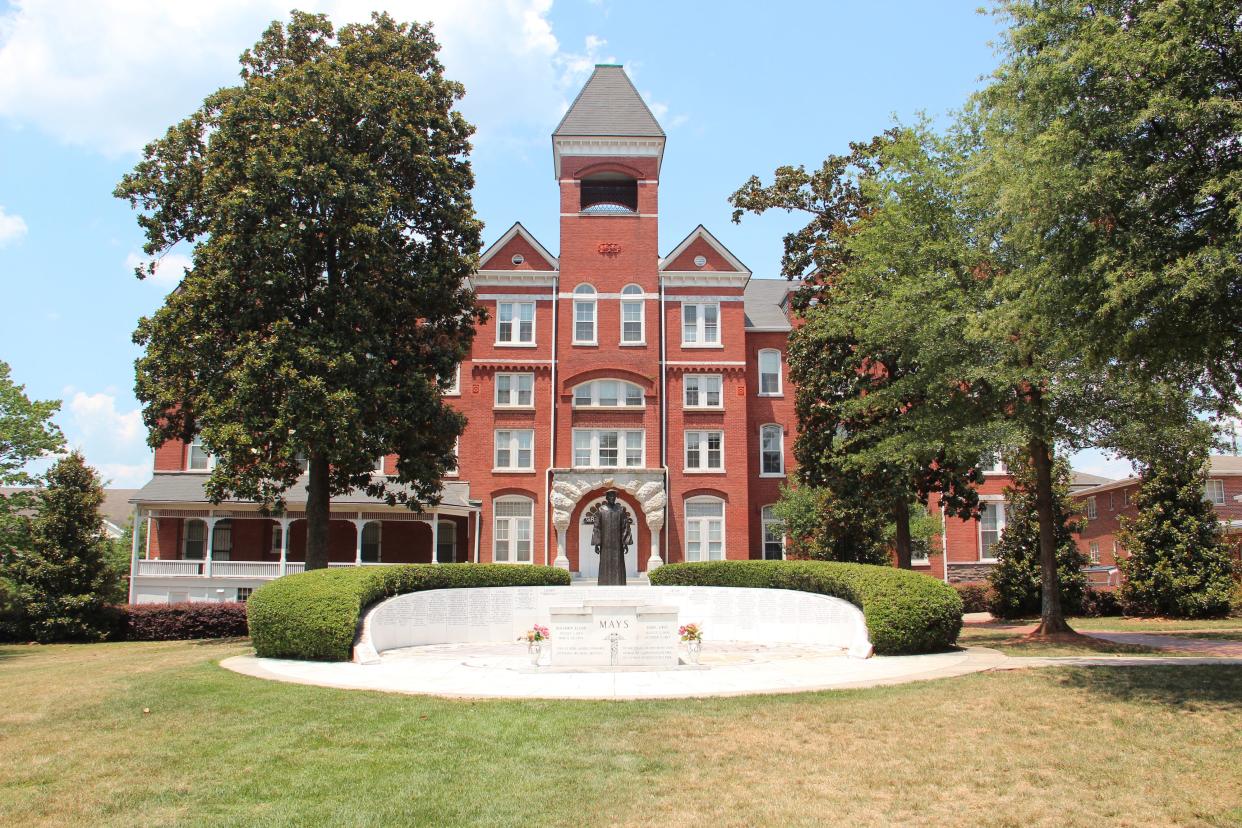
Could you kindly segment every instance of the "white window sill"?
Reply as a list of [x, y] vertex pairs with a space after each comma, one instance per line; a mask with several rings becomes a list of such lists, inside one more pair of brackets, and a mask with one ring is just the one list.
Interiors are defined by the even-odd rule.
[[493, 346], [500, 348], [534, 348], [538, 347], [537, 343], [533, 342], [528, 343], [514, 342], [495, 342]]
[[641, 411], [645, 410], [645, 405], [618, 405], [614, 406], [594, 405], [572, 405], [574, 411], [602, 411], [606, 412], [623, 411]]
[[499, 411], [531, 411], [535, 410], [535, 406], [533, 404], [527, 405], [512, 405], [494, 404], [494, 410]]
[[495, 474], [531, 474], [535, 472], [535, 468], [493, 468], [492, 473]]
[[571, 467], [574, 471], [607, 472], [622, 472], [643, 470], [648, 467], [644, 465], [634, 466], [607, 466], [585, 465], [572, 465]]
[[713, 474], [717, 475], [724, 474], [724, 468], [718, 469], [683, 469], [683, 474], [700, 475], [711, 475]]
[[720, 412], [724, 410], [724, 405], [712, 406], [687, 406], [683, 405], [683, 410], [689, 412]]
[[723, 349], [724, 347], [723, 343], [689, 343], [683, 342], [680, 346], [684, 349]]
[[782, 472], [778, 473], [760, 473], [759, 478], [767, 478], [778, 479], [787, 477], [786, 473]]
[[589, 347], [598, 347], [599, 345], [598, 341], [585, 341], [573, 340], [571, 343], [572, 346]]
[[195, 474], [210, 474], [214, 469], [182, 469], [180, 473]]
[[639, 342], [620, 342], [618, 347], [646, 347], [647, 344], [644, 340]]
[[976, 563], [987, 564], [994, 564], [998, 562], [999, 558], [980, 558]]
[[774, 393], [757, 392], [757, 396], [767, 398], [783, 398], [784, 394], [780, 392]]

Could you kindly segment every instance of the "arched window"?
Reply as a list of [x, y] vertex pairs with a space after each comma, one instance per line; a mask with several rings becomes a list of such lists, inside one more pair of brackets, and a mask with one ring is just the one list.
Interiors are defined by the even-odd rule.
[[774, 505], [763, 506], [761, 512], [761, 518], [763, 553], [763, 558], [769, 560], [777, 560], [785, 558], [785, 532], [783, 522], [777, 517]]
[[698, 496], [685, 501], [685, 560], [689, 562], [711, 560], [723, 560], [725, 555], [724, 532], [725, 519], [724, 512], [724, 502], [718, 498], [707, 496]]
[[365, 563], [380, 563], [382, 553], [382, 524], [378, 521], [372, 521], [365, 524], [362, 530], [361, 547], [361, 560]]
[[573, 305], [574, 311], [574, 327], [573, 340], [574, 344], [597, 344], [596, 330], [597, 311], [596, 291], [590, 284], [582, 284], [575, 288]]
[[457, 525], [454, 521], [439, 520], [437, 530], [437, 543], [436, 560], [441, 563], [452, 563], [456, 561]]
[[622, 173], [614, 172], [604, 172], [582, 179], [580, 186], [580, 211], [595, 214], [624, 214], [637, 212], [637, 180]]
[[779, 425], [770, 424], [762, 427], [760, 445], [760, 470], [761, 476], [784, 476], [783, 428]]
[[494, 520], [493, 543], [493, 561], [497, 563], [511, 563], [528, 564], [532, 562], [533, 512], [533, 501], [529, 498], [518, 496], [506, 496], [495, 500], [493, 504]]
[[781, 354], [779, 350], [773, 349], [763, 349], [758, 352], [759, 382], [759, 396], [778, 396], [782, 395], [781, 360]]
[[621, 293], [622, 297], [621, 306], [621, 344], [645, 344], [645, 314], [642, 288], [634, 283], [624, 287]]
[[604, 379], [592, 381], [580, 384], [574, 388], [573, 407], [580, 408], [602, 407], [607, 408], [642, 408], [645, 404], [643, 392], [638, 385], [621, 380]]

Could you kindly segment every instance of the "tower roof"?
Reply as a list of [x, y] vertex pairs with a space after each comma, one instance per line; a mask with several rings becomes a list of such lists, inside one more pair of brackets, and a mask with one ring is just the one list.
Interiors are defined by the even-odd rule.
[[664, 138], [664, 132], [621, 66], [613, 64], [597, 64], [591, 76], [553, 133], [553, 137], [635, 137]]

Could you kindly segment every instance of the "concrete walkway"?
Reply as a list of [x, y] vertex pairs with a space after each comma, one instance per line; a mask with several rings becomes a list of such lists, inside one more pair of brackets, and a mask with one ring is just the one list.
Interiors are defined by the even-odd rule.
[[1242, 658], [1242, 641], [1235, 641], [1195, 638], [1192, 631], [1188, 634], [1164, 634], [1157, 632], [1144, 633], [1136, 632], [1086, 631], [1084, 635], [1116, 643], [1137, 645], [1171, 651], [1211, 657]]

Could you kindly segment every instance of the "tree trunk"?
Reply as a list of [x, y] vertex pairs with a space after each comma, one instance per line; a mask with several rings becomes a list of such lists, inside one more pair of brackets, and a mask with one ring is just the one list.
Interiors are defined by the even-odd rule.
[[328, 567], [329, 553], [328, 547], [330, 511], [329, 480], [329, 463], [322, 454], [312, 454], [309, 463], [308, 493], [306, 506], [307, 534], [305, 561], [306, 571]]
[[895, 524], [895, 542], [897, 561], [897, 566], [902, 569], [912, 569], [912, 548], [910, 528], [910, 514], [908, 502], [903, 498], [899, 498], [894, 502], [893, 516]]
[[1034, 438], [1029, 443], [1030, 458], [1036, 477], [1035, 503], [1038, 521], [1042, 594], [1041, 599], [1041, 621], [1034, 635], [1048, 635], [1073, 632], [1065, 620], [1060, 601], [1059, 581], [1056, 557], [1056, 538], [1053, 505], [1052, 458], [1049, 446], [1042, 439]]

